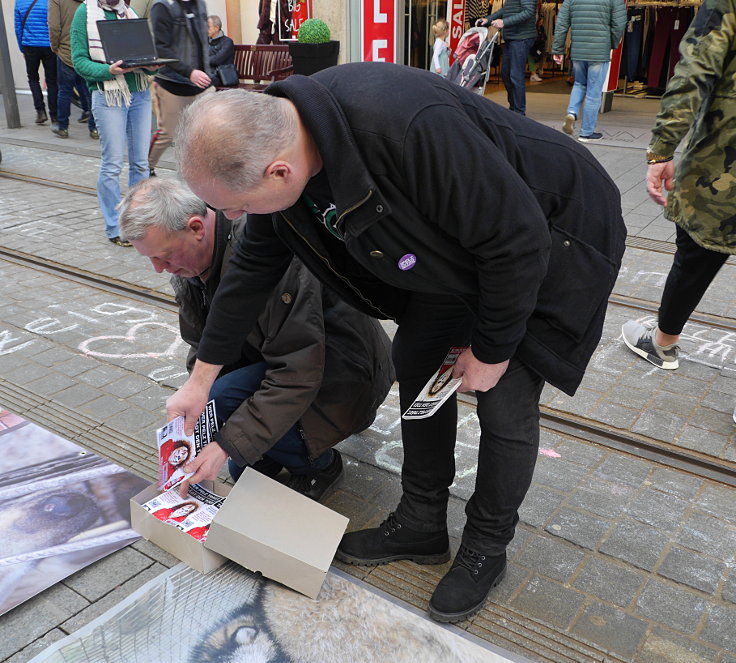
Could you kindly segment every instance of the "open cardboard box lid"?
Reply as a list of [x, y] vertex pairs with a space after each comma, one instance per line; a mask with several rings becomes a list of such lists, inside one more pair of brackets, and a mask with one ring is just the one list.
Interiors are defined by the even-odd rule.
[[267, 477], [250, 468], [246, 468], [213, 521], [205, 544], [207, 548], [223, 555], [252, 571], [257, 571], [312, 598], [316, 598], [348, 523], [347, 518]]

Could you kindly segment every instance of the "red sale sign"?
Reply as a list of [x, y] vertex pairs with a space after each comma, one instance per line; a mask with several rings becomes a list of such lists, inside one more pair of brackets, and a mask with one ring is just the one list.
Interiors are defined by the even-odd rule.
[[361, 52], [363, 61], [384, 62], [397, 62], [396, 43], [396, 19], [398, 11], [398, 0], [361, 0]]
[[465, 19], [465, 0], [453, 0], [450, 8], [449, 27], [450, 28], [449, 43], [450, 51], [455, 52], [457, 48], [460, 39], [464, 33]]

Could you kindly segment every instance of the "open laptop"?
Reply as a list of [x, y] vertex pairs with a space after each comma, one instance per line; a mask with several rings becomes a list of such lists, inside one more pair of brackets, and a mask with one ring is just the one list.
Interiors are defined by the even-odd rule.
[[157, 57], [156, 48], [147, 18], [131, 19], [99, 20], [97, 24], [103, 49], [107, 63], [111, 64], [121, 60], [123, 68], [153, 66], [177, 62], [177, 59], [163, 58]]

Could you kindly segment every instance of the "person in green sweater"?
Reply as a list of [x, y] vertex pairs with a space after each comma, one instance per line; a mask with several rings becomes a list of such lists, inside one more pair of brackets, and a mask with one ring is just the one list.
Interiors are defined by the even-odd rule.
[[105, 225], [105, 232], [109, 241], [119, 246], [132, 246], [119, 237], [117, 206], [121, 198], [119, 177], [122, 170], [126, 140], [129, 166], [128, 185], [132, 186], [149, 175], [148, 150], [151, 132], [151, 100], [149, 88], [149, 74], [154, 74], [157, 69], [121, 68], [122, 60], [111, 64], [106, 63], [96, 22], [100, 20], [122, 20], [138, 17], [123, 0], [86, 0], [76, 11], [70, 32], [73, 67], [86, 81], [92, 95], [92, 109], [99, 133], [101, 146], [101, 163], [97, 183], [97, 194]]

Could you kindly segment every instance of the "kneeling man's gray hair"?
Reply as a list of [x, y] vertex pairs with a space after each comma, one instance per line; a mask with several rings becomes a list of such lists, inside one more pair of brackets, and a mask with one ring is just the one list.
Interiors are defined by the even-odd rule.
[[298, 128], [285, 100], [267, 94], [237, 89], [202, 95], [181, 113], [175, 140], [175, 150], [180, 174], [187, 182], [215, 182], [233, 191], [246, 191], [261, 181], [268, 165], [296, 140]]
[[200, 199], [183, 183], [175, 180], [152, 177], [138, 183], [130, 189], [118, 206], [120, 236], [128, 240], [138, 240], [143, 238], [150, 227], [155, 226], [169, 233], [174, 233], [184, 229], [190, 217], [194, 215], [204, 216], [207, 211], [205, 203]]

